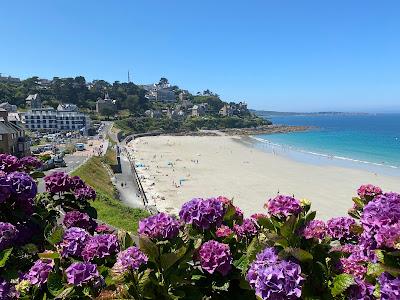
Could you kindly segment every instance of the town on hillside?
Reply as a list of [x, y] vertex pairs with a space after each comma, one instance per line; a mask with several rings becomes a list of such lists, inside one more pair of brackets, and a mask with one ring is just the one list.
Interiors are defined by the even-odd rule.
[[[83, 141], [88, 137], [97, 135], [102, 121], [113, 121], [119, 130], [119, 138], [132, 134], [151, 131], [174, 132], [196, 131], [202, 129], [253, 128], [266, 125], [270, 122], [256, 116], [250, 112], [245, 101], [237, 103], [223, 101], [219, 96], [208, 89], [202, 92], [192, 93], [175, 85], [170, 84], [167, 78], [162, 77], [158, 82], [147, 84], [138, 85], [131, 82], [117, 82], [112, 83], [102, 80], [94, 80], [88, 83], [82, 75], [74, 78], [63, 78], [55, 77], [51, 80], [37, 77], [22, 79], [10, 76], [4, 76], [0, 76], [0, 152], [10, 153], [20, 157], [32, 152], [39, 153], [41, 149], [44, 152], [68, 141]], [[70, 144], [69, 150], [76, 150], [76, 146]]]

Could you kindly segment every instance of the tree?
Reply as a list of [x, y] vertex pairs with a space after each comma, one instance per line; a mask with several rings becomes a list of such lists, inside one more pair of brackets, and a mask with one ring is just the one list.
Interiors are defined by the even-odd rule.
[[164, 85], [169, 83], [167, 78], [163, 77], [162, 76], [159, 82], [160, 85]]

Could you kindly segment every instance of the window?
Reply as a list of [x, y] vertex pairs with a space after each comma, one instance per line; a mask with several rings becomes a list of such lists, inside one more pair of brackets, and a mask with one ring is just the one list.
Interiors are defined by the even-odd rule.
[[3, 135], [0, 135], [0, 141], [4, 140], [3, 139]]

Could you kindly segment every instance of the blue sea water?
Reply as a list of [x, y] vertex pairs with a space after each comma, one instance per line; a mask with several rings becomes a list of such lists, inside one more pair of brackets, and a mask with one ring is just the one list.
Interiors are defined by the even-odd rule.
[[289, 156], [304, 160], [312, 160], [324, 163], [330, 163], [366, 169], [373, 171], [383, 171], [392, 175], [400, 176], [400, 114], [366, 114], [360, 115], [340, 114], [332, 115], [303, 115], [272, 117], [268, 118], [275, 124], [298, 125], [312, 126], [316, 128], [309, 131], [269, 135], [256, 135], [257, 140], [267, 145], [277, 147], [281, 150], [289, 149], [287, 152]]

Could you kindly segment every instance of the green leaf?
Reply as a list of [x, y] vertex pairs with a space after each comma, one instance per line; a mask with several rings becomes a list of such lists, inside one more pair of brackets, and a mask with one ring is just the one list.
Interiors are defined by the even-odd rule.
[[378, 276], [385, 271], [385, 269], [383, 265], [379, 263], [369, 263], [367, 267], [367, 274], [369, 275]]
[[160, 259], [161, 265], [161, 266], [165, 272], [167, 270], [176, 263], [180, 258], [184, 256], [187, 250], [187, 248], [183, 246], [174, 252], [162, 254]]
[[154, 261], [158, 258], [159, 252], [158, 248], [155, 243], [152, 242], [147, 236], [143, 235], [142, 234], [139, 238], [139, 246], [142, 251], [146, 254], [150, 260]]
[[97, 217], [97, 211], [94, 207], [90, 206], [89, 206], [85, 208], [85, 211], [91, 218], [96, 219]]
[[299, 248], [294, 248], [288, 247], [281, 251], [281, 252], [279, 255], [283, 257], [292, 256], [301, 262], [305, 262], [308, 261], [313, 260], [313, 258], [312, 254], [307, 251], [304, 250]]
[[357, 197], [353, 197], [352, 200], [357, 206], [357, 207], [361, 208], [364, 207], [364, 203], [361, 199]]
[[44, 252], [42, 253], [38, 253], [39, 258], [56, 259], [61, 258], [60, 254], [57, 252]]
[[247, 248], [247, 251], [246, 251], [249, 262], [252, 262], [255, 258], [257, 253], [258, 253], [263, 250], [266, 246], [267, 245], [267, 241], [264, 236], [260, 234], [259, 236], [255, 236]]
[[314, 219], [316, 215], [316, 211], [314, 211], [310, 212], [310, 213], [306, 215], [305, 219], [305, 223], [307, 223]]
[[69, 287], [65, 289], [54, 299], [67, 299], [72, 295], [73, 295], [75, 291], [74, 288], [75, 287]]
[[46, 236], [46, 240], [51, 244], [54, 245], [59, 243], [62, 241], [64, 233], [64, 230], [62, 226], [58, 225], [51, 229]]
[[130, 247], [135, 245], [135, 244], [131, 236], [128, 232], [122, 230], [118, 232], [119, 238], [120, 236], [122, 250], [124, 250]]
[[45, 174], [42, 172], [38, 171], [34, 171], [29, 174], [33, 179], [41, 178], [45, 177]]
[[233, 261], [233, 264], [234, 266], [242, 271], [242, 273], [245, 273], [247, 271], [249, 263], [249, 261], [248, 257], [244, 254], [242, 257], [237, 260]]
[[334, 280], [333, 282], [333, 286], [331, 290], [331, 292], [333, 296], [337, 296], [341, 294], [347, 290], [347, 288], [348, 288], [355, 283], [354, 279], [352, 275], [343, 273], [344, 274], [337, 275]]
[[148, 289], [147, 287], [151, 284], [151, 279], [150, 274], [151, 276], [151, 271], [148, 269], [142, 273], [141, 274], [138, 281], [138, 288], [141, 294], [144, 295], [150, 296], [150, 297], [150, 299], [153, 299], [151, 296], [154, 296], [153, 293], [152, 289]]
[[291, 236], [294, 232], [294, 226], [296, 222], [297, 217], [293, 215], [283, 224], [280, 230], [280, 233], [283, 237], [287, 238]]
[[0, 252], [0, 268], [3, 268], [4, 267], [12, 252], [13, 248], [10, 248], [6, 249]]
[[64, 289], [64, 287], [61, 274], [57, 272], [52, 272], [48, 274], [47, 287], [49, 291], [52, 295], [56, 297], [62, 293]]
[[263, 218], [259, 218], [257, 221], [257, 223], [261, 226], [266, 228], [272, 231], [275, 231], [275, 227], [270, 218], [264, 217]]
[[233, 204], [229, 204], [229, 205], [225, 213], [224, 217], [224, 221], [230, 221], [234, 216], [236, 212], [235, 206]]

